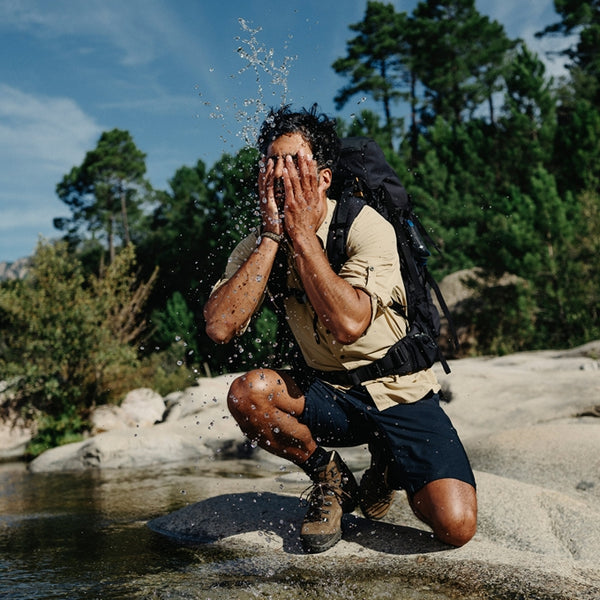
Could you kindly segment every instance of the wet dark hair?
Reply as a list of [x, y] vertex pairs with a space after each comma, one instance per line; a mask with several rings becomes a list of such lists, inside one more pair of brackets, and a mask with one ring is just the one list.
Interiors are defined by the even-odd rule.
[[276, 109], [272, 108], [267, 116], [260, 129], [258, 143], [258, 149], [262, 155], [266, 156], [269, 146], [273, 141], [286, 134], [299, 133], [309, 145], [319, 168], [334, 168], [337, 163], [340, 151], [340, 140], [336, 132], [336, 121], [323, 113], [319, 113], [317, 104], [313, 104], [310, 110], [305, 109], [295, 112], [291, 110], [290, 105], [286, 105]]

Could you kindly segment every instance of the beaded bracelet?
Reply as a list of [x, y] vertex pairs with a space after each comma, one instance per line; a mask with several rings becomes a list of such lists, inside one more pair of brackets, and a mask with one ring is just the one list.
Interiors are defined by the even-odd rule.
[[277, 234], [273, 232], [269, 231], [266, 231], [261, 233], [261, 237], [265, 237], [270, 239], [278, 243], [278, 244], [281, 243], [284, 237], [282, 234]]

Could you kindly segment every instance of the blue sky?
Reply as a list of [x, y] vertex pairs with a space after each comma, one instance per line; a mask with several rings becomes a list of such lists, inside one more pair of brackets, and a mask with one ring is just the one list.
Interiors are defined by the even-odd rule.
[[[234, 152], [244, 145], [262, 117], [259, 107], [280, 104], [283, 97], [299, 107], [317, 102], [324, 111], [334, 114], [333, 98], [345, 81], [332, 71], [331, 62], [345, 54], [346, 41], [354, 35], [347, 26], [363, 19], [366, 0], [290, 0], [283, 2], [255, 0], [0, 0], [0, 263], [32, 254], [39, 236], [49, 239], [60, 236], [51, 223], [54, 217], [70, 214], [55, 193], [55, 186], [73, 166], [81, 164], [86, 152], [94, 148], [101, 133], [116, 127], [130, 131], [139, 149], [146, 153], [147, 174], [154, 187], [164, 189], [179, 166], [193, 165], [201, 158], [209, 167], [225, 152]], [[557, 41], [534, 41], [533, 33], [558, 20], [551, 0], [476, 0], [478, 10], [503, 24], [510, 37], [522, 37], [539, 55]], [[237, 49], [255, 54], [268, 68], [253, 70]], [[347, 119], [362, 107], [358, 97], [339, 114]], [[397, 10], [411, 12], [416, 0], [398, 0], [393, 3]], [[561, 74], [560, 63], [548, 63], [549, 73]], [[286, 83], [270, 84], [274, 76]]]

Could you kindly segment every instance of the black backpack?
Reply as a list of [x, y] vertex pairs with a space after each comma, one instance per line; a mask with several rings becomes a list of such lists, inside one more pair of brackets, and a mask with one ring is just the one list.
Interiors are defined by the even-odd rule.
[[426, 267], [430, 254], [427, 243], [439, 251], [414, 214], [410, 198], [395, 172], [386, 160], [382, 150], [373, 139], [363, 137], [343, 138], [340, 158], [334, 174], [331, 196], [338, 199], [328, 234], [327, 253], [332, 269], [338, 274], [346, 258], [346, 244], [348, 233], [354, 219], [365, 205], [369, 205], [391, 222], [395, 229], [403, 279], [407, 298], [407, 307], [395, 302], [392, 307], [408, 320], [408, 334], [390, 348], [384, 357], [364, 366], [346, 372], [342, 378], [354, 384], [391, 374], [408, 374], [429, 368], [437, 361], [441, 362], [447, 374], [451, 371], [437, 343], [440, 332], [440, 317], [431, 295], [433, 289], [448, 321], [455, 349], [458, 349], [458, 341], [447, 306], [437, 284]]

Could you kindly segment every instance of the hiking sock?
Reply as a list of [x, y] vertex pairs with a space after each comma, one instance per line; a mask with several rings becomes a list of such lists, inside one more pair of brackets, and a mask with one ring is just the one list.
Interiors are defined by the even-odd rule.
[[299, 465], [312, 480], [314, 480], [318, 471], [328, 464], [331, 458], [331, 452], [319, 446], [318, 446], [311, 456], [303, 463]]

